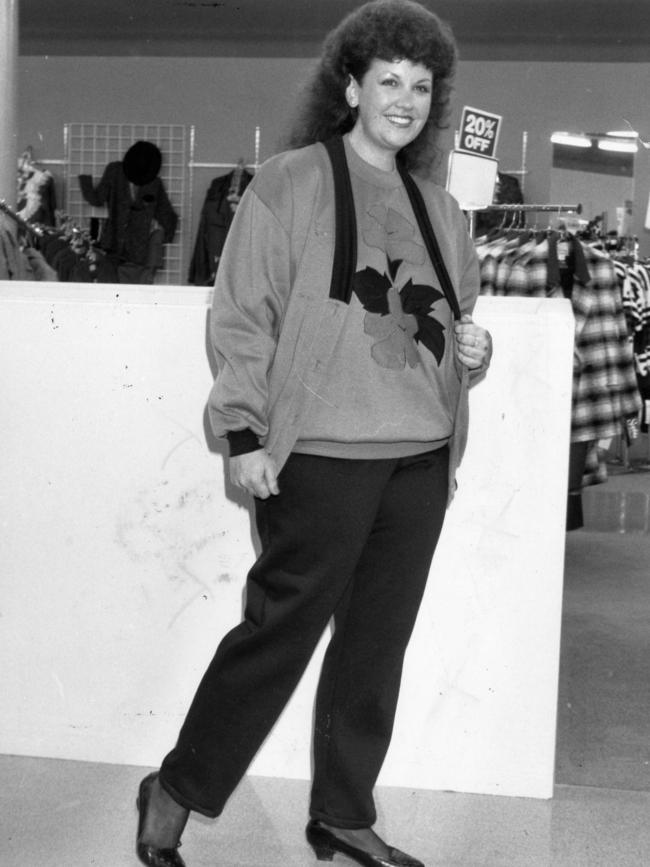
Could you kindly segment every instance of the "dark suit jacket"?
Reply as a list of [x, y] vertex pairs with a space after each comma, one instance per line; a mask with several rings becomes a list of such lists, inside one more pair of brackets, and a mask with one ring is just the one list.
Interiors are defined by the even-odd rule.
[[[195, 245], [189, 271], [189, 282], [196, 285], [210, 285], [214, 283], [218, 263], [234, 213], [227, 198], [234, 172], [212, 180], [206, 195], [200, 217]], [[253, 175], [243, 170], [239, 188], [240, 196], [251, 180]]]

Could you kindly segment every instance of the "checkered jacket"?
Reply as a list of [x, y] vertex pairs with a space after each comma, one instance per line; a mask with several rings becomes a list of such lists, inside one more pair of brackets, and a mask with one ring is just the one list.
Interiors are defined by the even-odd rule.
[[633, 348], [635, 367], [640, 377], [647, 376], [650, 372], [650, 269], [645, 263], [630, 263], [622, 261], [615, 261], [614, 265], [623, 299], [623, 306], [629, 332], [633, 338]]
[[590, 247], [574, 239], [575, 277], [571, 298], [576, 324], [575, 359], [573, 389], [572, 441], [588, 441], [606, 438], [620, 434], [625, 419], [638, 415], [642, 405], [634, 368], [632, 343], [628, 333], [618, 281], [613, 262], [609, 258]]
[[[620, 434], [626, 419], [637, 415], [641, 409], [641, 401], [634, 367], [633, 348], [628, 332], [618, 277], [613, 262], [607, 257], [574, 238], [570, 241], [574, 267], [574, 277], [571, 299], [575, 321], [575, 336], [571, 435], [571, 442], [592, 442]], [[561, 296], [555, 235], [533, 245], [525, 244], [519, 248], [520, 255], [511, 249], [499, 251], [504, 264], [501, 269], [491, 245], [476, 248], [481, 262], [481, 286], [489, 286], [488, 294], [521, 295], [536, 297]], [[487, 274], [483, 273], [483, 260], [488, 264]]]

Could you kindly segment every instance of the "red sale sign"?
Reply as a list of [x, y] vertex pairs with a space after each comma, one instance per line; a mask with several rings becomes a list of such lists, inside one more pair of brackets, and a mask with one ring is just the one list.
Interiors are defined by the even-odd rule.
[[494, 157], [502, 118], [501, 116], [471, 107], [465, 106], [462, 114], [458, 145], [456, 149], [464, 152], [487, 157]]

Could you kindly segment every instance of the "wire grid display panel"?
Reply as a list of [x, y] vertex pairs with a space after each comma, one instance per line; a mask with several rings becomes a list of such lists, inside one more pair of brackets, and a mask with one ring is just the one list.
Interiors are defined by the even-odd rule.
[[183, 237], [187, 190], [188, 138], [187, 128], [183, 125], [153, 124], [71, 123], [65, 125], [64, 133], [66, 146], [67, 179], [66, 186], [66, 212], [73, 221], [87, 230], [91, 216], [106, 217], [106, 208], [94, 208], [83, 199], [78, 180], [78, 174], [91, 174], [96, 185], [99, 181], [108, 162], [121, 160], [130, 146], [140, 139], [157, 144], [162, 154], [162, 166], [159, 175], [179, 219], [173, 242], [164, 246], [164, 267], [157, 272], [155, 280], [157, 284], [179, 285], [183, 283]]

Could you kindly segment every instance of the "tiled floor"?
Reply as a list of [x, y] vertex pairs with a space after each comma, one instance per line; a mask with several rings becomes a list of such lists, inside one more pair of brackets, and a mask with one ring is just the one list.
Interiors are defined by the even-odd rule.
[[603, 533], [580, 530], [567, 535], [558, 717], [557, 782], [650, 792], [650, 534]]
[[[634, 531], [621, 519], [620, 502], [642, 502], [650, 493], [650, 473], [617, 474], [585, 498], [586, 528], [567, 534], [567, 547], [558, 733], [557, 784], [552, 801], [383, 788], [378, 791], [379, 829], [392, 843], [419, 856], [430, 867], [646, 867], [650, 862], [650, 534], [639, 524], [636, 506]], [[5, 867], [134, 867], [135, 795], [142, 768], [0, 756], [0, 866]], [[308, 867], [317, 863], [304, 838], [308, 786], [307, 782], [247, 777], [235, 793], [224, 816], [213, 822], [193, 815], [185, 832], [182, 853], [190, 867]], [[592, 515], [599, 514], [595, 497], [619, 499], [613, 527], [593, 527]], [[337, 855], [334, 863], [353, 863]]]
[[[560, 785], [550, 801], [382, 788], [378, 793], [379, 823], [387, 838], [423, 859], [428, 867], [626, 867], [646, 866], [650, 849], [650, 793]], [[135, 793], [143, 769], [129, 767], [48, 760], [0, 757], [0, 772], [3, 782], [0, 798], [0, 863], [6, 867], [134, 867]], [[189, 867], [309, 867], [317, 863], [303, 836], [308, 787], [306, 782], [247, 777], [237, 791], [223, 817], [213, 822], [192, 816], [186, 830], [182, 853]], [[335, 864], [353, 863], [336, 855]]]

